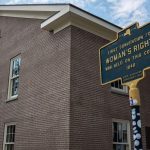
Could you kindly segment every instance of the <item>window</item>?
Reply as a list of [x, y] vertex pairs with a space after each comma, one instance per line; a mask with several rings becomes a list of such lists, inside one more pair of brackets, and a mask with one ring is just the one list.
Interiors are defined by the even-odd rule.
[[5, 126], [4, 137], [4, 141], [3, 150], [14, 150], [15, 136], [15, 127], [16, 129], [15, 124], [6, 124]]
[[117, 80], [119, 81], [112, 82], [111, 85], [111, 90], [117, 92], [123, 93], [127, 94], [128, 92], [128, 87], [126, 86], [121, 85], [121, 80]]
[[112, 128], [113, 134], [113, 150], [128, 150], [132, 149], [130, 147], [130, 131], [129, 122], [127, 121], [126, 121], [117, 120], [113, 121], [113, 130]]
[[150, 149], [150, 127], [146, 127], [145, 129], [146, 137], [146, 145], [147, 149]]
[[8, 96], [8, 100], [16, 99], [18, 95], [19, 78], [20, 66], [21, 60], [20, 56], [18, 56], [16, 57], [12, 59], [11, 58], [10, 71], [9, 81]]

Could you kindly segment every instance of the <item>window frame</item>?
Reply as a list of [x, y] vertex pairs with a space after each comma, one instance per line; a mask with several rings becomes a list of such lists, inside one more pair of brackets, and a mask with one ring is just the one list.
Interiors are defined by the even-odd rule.
[[12, 123], [5, 123], [4, 128], [4, 132], [3, 145], [3, 150], [5, 150], [5, 146], [8, 145], [12, 145], [10, 144], [15, 145], [15, 136], [14, 138], [14, 142], [6, 142], [7, 130], [8, 126], [15, 126], [15, 131], [14, 135], [16, 136], [16, 123], [14, 122], [10, 122]]
[[[112, 145], [116, 144], [120, 145], [124, 145], [124, 144], [128, 145], [128, 149], [131, 150], [131, 135], [130, 122], [129, 120], [116, 119], [112, 119]], [[121, 142], [123, 143], [119, 142], [114, 142], [113, 139], [114, 130], [113, 129], [113, 124], [114, 122], [119, 123], [126, 123], [127, 125], [127, 142]]]
[[[116, 93], [125, 94], [123, 95], [128, 95], [128, 91], [129, 91], [127, 86], [123, 85], [122, 86], [123, 88], [122, 89], [120, 88], [115, 87], [111, 85], [111, 91]], [[113, 82], [112, 83], [119, 82], [119, 80]], [[120, 83], [118, 83], [118, 84], [119, 84]]]
[[[17, 95], [13, 95], [12, 97], [12, 87], [13, 79], [19, 78], [21, 76], [19, 74], [15, 76], [12, 77], [13, 62], [15, 60], [18, 58], [20, 59], [20, 67], [21, 65], [21, 58], [20, 54], [10, 59], [10, 63], [9, 76], [8, 92], [7, 100], [5, 101], [9, 101], [14, 100], [18, 98], [18, 93]], [[19, 91], [19, 88], [18, 89]]]

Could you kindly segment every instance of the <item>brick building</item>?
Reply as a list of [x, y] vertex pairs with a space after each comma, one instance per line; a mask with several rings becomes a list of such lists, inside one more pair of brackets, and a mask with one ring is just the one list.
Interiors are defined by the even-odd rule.
[[[116, 39], [116, 34], [121, 28], [109, 22], [95, 16], [70, 4], [56, 4], [52, 5], [18, 5], [0, 6], [0, 150], [132, 150], [132, 135], [130, 109], [128, 99], [128, 88], [120, 85], [120, 81], [104, 86], [100, 86], [99, 67], [99, 48], [110, 41]], [[141, 114], [144, 150], [150, 149], [150, 104], [149, 79], [150, 73], [147, 71], [147, 76], [139, 85], [141, 93], [141, 98], [142, 102], [141, 109]]]

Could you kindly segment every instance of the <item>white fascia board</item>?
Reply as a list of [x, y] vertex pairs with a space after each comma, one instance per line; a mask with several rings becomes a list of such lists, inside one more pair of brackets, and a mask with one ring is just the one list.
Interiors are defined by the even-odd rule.
[[58, 12], [60, 12], [67, 4], [65, 5], [17, 5], [1, 6], [0, 4], [0, 16], [14, 17], [27, 18], [42, 19], [46, 19], [51, 16]]
[[121, 29], [118, 29], [120, 28], [113, 25], [110, 23], [108, 23], [99, 18], [93, 16], [85, 12], [78, 9], [76, 9], [76, 8], [71, 6], [70, 8], [70, 12], [71, 12], [77, 15], [82, 17], [83, 18], [95, 23], [105, 27], [105, 28], [109, 29], [118, 33], [118, 31], [119, 33]]
[[47, 11], [43, 12], [31, 11], [3, 11], [5, 12], [1, 11], [0, 12], [0, 16], [4, 16], [9, 17], [7, 16], [11, 17], [26, 18], [39, 19], [43, 19], [41, 20], [48, 18], [48, 17], [53, 15], [58, 12], [47, 12], [49, 11], [45, 12]]
[[5, 5], [5, 6], [0, 5], [0, 11], [39, 11], [37, 12], [44, 11], [56, 11], [54, 12], [60, 11], [66, 6], [64, 5], [7, 5], [9, 6]]
[[52, 32], [56, 33], [61, 30], [70, 25], [72, 25], [80, 28], [87, 31], [111, 41], [115, 39], [117, 34], [116, 34], [122, 29], [118, 27], [101, 19], [96, 17], [89, 14], [88, 13], [76, 8], [69, 5], [64, 8], [64, 9], [46, 20], [42, 23], [41, 24], [41, 28], [50, 31], [54, 31]]
[[46, 29], [47, 29], [48, 26], [52, 23], [56, 21], [61, 17], [68, 13], [69, 13], [69, 5], [67, 6], [59, 12], [54, 15], [45, 21], [41, 23], [41, 28]]

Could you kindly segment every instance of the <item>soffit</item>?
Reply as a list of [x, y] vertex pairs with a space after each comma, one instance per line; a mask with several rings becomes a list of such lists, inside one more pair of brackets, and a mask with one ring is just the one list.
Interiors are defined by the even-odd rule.
[[16, 17], [27, 18], [42, 19], [46, 19], [61, 11], [66, 5], [62, 5], [64, 4], [60, 5], [0, 5], [0, 16]]
[[97, 35], [102, 37], [106, 39], [111, 41], [115, 39], [117, 37], [117, 33], [120, 32], [121, 28], [115, 25], [104, 20], [86, 12], [71, 5], [69, 5], [67, 6], [59, 12], [53, 16], [48, 18], [48, 19], [41, 23], [41, 28], [50, 31], [54, 31], [54, 33], [55, 33], [70, 25], [73, 25]]

